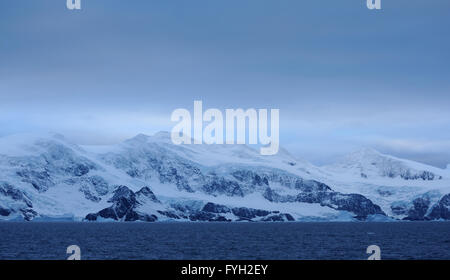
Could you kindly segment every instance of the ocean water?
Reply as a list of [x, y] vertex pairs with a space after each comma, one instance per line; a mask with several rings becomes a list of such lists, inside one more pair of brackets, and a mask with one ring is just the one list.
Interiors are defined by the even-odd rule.
[[70, 245], [78, 245], [81, 250], [81, 259], [220, 259], [245, 259], [249, 260], [304, 259], [326, 260], [331, 259], [367, 259], [366, 248], [370, 245], [378, 245], [381, 250], [381, 259], [450, 259], [450, 222], [340, 223], [122, 223], [5, 222], [0, 224], [0, 259], [67, 259], [66, 249]]

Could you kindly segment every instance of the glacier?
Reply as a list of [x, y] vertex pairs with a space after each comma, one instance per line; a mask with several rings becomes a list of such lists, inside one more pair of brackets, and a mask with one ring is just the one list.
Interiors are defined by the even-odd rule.
[[0, 138], [0, 220], [9, 221], [16, 220], [35, 221], [49, 220], [92, 221], [140, 221], [144, 222], [177, 221], [251, 222], [296, 221], [345, 221], [450, 220], [450, 169], [442, 169], [380, 153], [372, 149], [363, 149], [350, 154], [333, 164], [320, 167], [295, 157], [281, 147], [278, 154], [270, 156], [260, 155], [258, 151], [246, 145], [174, 145], [168, 132], [159, 132], [152, 136], [141, 134], [116, 145], [102, 146], [82, 146], [72, 143], [60, 134], [18, 134]]

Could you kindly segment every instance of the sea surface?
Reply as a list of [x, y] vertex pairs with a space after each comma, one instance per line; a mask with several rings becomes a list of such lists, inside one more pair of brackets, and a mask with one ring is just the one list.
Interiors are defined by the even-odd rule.
[[305, 259], [323, 260], [334, 259], [366, 259], [371, 255], [366, 253], [367, 246], [378, 245], [381, 251], [381, 259], [450, 259], [450, 222], [400, 222], [378, 223], [343, 222], [319, 223], [105, 223], [71, 222], [0, 222], [0, 259], [67, 259], [70, 254], [65, 253], [69, 245], [78, 245], [81, 251], [81, 259], [215, 259], [244, 259], [248, 260]]

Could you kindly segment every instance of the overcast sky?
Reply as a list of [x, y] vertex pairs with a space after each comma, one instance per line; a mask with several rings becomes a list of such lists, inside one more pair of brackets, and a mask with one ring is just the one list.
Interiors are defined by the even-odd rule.
[[281, 144], [293, 153], [317, 164], [330, 162], [340, 155], [361, 147], [372, 147], [387, 153], [443, 167], [450, 161], [450, 1], [446, 0], [382, 0], [382, 11], [367, 10], [365, 0], [307, 0], [218, 0], [166, 1], [146, 0], [82, 0], [82, 11], [68, 11], [63, 0], [2, 0], [0, 4], [0, 136], [20, 132], [47, 131], [60, 132], [78, 144], [104, 144], [115, 143], [138, 134], [171, 129], [170, 115], [175, 108], [192, 109], [194, 100], [202, 100], [205, 108], [280, 108]]

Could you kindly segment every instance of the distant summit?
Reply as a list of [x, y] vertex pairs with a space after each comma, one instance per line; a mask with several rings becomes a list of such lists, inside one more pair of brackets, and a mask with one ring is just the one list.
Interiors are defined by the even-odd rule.
[[353, 175], [358, 175], [364, 178], [374, 178], [378, 177], [399, 178], [406, 180], [441, 180], [443, 175], [443, 170], [435, 167], [408, 160], [398, 158], [388, 155], [383, 154], [371, 148], [362, 148], [343, 157], [335, 163], [324, 167], [327, 171], [342, 173], [349, 173]]

